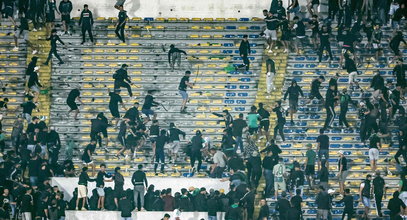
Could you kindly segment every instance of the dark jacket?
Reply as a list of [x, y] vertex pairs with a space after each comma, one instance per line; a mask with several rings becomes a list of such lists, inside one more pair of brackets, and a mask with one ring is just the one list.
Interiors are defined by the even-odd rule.
[[318, 209], [329, 210], [330, 208], [330, 198], [329, 194], [325, 191], [320, 191], [317, 196], [315, 201]]
[[88, 182], [92, 182], [96, 181], [96, 179], [92, 179], [88, 176], [87, 172], [81, 172], [79, 178], [78, 185], [82, 185], [87, 186]]
[[198, 194], [197, 194], [194, 200], [195, 204], [195, 209], [196, 211], [205, 212], [207, 211], [207, 200], [206, 195], [200, 193]]
[[244, 55], [248, 56], [246, 55], [250, 54], [250, 45], [249, 41], [246, 41], [242, 40], [239, 47], [239, 55], [242, 56], [240, 55]]
[[303, 92], [300, 86], [296, 85], [297, 86], [290, 86], [287, 90], [284, 96], [284, 99], [285, 101], [288, 95], [289, 99], [289, 100], [293, 100], [298, 101], [299, 97], [299, 95], [304, 96]]
[[83, 26], [81, 27], [84, 28], [90, 28], [93, 24], [94, 22], [92, 12], [89, 10], [82, 10], [79, 22], [79, 25]]

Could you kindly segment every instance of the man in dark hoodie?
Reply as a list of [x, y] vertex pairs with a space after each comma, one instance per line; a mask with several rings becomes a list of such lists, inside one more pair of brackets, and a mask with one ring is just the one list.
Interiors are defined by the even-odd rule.
[[220, 192], [216, 190], [212, 196], [211, 195], [207, 201], [207, 204], [208, 220], [217, 220], [217, 212], [221, 211], [220, 209], [221, 203], [219, 200]]
[[171, 71], [174, 71], [175, 62], [176, 63], [179, 68], [181, 65], [181, 53], [182, 53], [186, 55], [188, 54], [183, 50], [179, 50], [181, 49], [176, 48], [174, 44], [171, 44], [170, 47], [170, 49], [168, 53], [168, 61], [171, 67]]
[[290, 207], [290, 203], [287, 199], [287, 194], [284, 190], [281, 194], [281, 198], [279, 198], [276, 204], [276, 210], [280, 211], [279, 212], [279, 219], [281, 220], [290, 220], [288, 219], [287, 219], [288, 211], [288, 210]]
[[317, 194], [315, 202], [316, 202], [317, 208], [317, 219], [328, 219], [329, 212], [330, 206], [330, 196], [322, 185], [319, 188], [319, 193]]
[[172, 163], [176, 162], [177, 156], [178, 156], [178, 152], [180, 148], [180, 137], [178, 136], [182, 135], [185, 140], [186, 133], [177, 128], [173, 122], [171, 122], [169, 127], [169, 143], [173, 144], [172, 145], [172, 149], [170, 149], [170, 155], [172, 155]]
[[181, 189], [181, 194], [182, 194], [179, 201], [178, 207], [180, 211], [184, 212], [188, 212], [193, 211], [193, 205], [191, 199], [190, 199], [188, 190], [184, 188]]
[[406, 206], [402, 200], [399, 197], [400, 194], [399, 191], [395, 191], [393, 194], [393, 198], [389, 200], [387, 208], [390, 210], [390, 220], [396, 220], [400, 213], [403, 213], [406, 208]]
[[289, 109], [291, 120], [291, 124], [294, 124], [293, 117], [294, 113], [296, 113], [298, 108], [298, 102], [300, 94], [303, 98], [304, 96], [303, 92], [300, 86], [298, 86], [297, 82], [294, 80], [292, 80], [291, 85], [287, 90], [285, 94], [284, 95], [284, 102], [286, 99], [288, 95], [289, 102], [289, 106], [290, 110]]
[[80, 17], [79, 24], [82, 28], [82, 43], [80, 44], [84, 44], [85, 42], [85, 33], [88, 32], [92, 45], [94, 42], [94, 41], [92, 33], [92, 27], [94, 22], [92, 12], [88, 9], [88, 5], [86, 4], [85, 4]]
[[163, 198], [166, 194], [166, 190], [162, 190], [159, 194], [159, 195], [155, 200], [153, 203], [152, 208], [153, 211], [163, 211], [164, 209], [165, 202], [164, 202]]
[[[113, 74], [114, 84], [114, 89], [117, 90], [121, 88], [122, 87], [126, 88], [130, 97], [132, 97], [132, 90], [130, 84], [132, 84], [132, 83], [129, 76], [128, 75], [127, 71], [128, 65], [126, 64], [122, 64], [121, 68], [118, 70]], [[124, 82], [127, 81], [128, 83]]]
[[345, 188], [345, 192], [344, 197], [337, 203], [344, 203], [345, 206], [344, 209], [342, 216], [342, 219], [344, 219], [345, 215], [347, 215], [347, 219], [352, 219], [354, 211], [354, 209], [353, 205], [354, 205], [353, 197], [354, 196], [350, 195], [350, 190], [348, 187], [346, 190]]
[[69, 25], [71, 18], [70, 14], [73, 8], [72, 3], [70, 0], [62, 0], [60, 3], [59, 8], [58, 8], [61, 14], [61, 18], [65, 34], [68, 34], [69, 29]]
[[199, 191], [200, 192], [196, 195], [194, 200], [195, 204], [195, 210], [201, 212], [206, 212], [207, 210], [207, 195], [206, 188], [202, 187]]
[[248, 54], [249, 56], [251, 52], [250, 49], [250, 44], [248, 40], [248, 35], [243, 35], [243, 38], [240, 44], [239, 49], [239, 54], [243, 61], [243, 64], [238, 66], [240, 67], [239, 68], [245, 67], [246, 71], [248, 71], [250, 66], [250, 62], [248, 58]]

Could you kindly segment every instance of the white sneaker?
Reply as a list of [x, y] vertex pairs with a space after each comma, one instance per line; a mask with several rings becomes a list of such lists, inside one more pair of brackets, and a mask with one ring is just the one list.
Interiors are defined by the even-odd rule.
[[270, 48], [269, 44], [266, 48], [266, 50], [270, 49]]
[[268, 53], [272, 53], [273, 52], [270, 48], [270, 50], [268, 50]]
[[278, 49], [277, 45], [275, 48], [276, 49]]
[[37, 29], [35, 28], [31, 31], [36, 32], [37, 32]]
[[19, 48], [15, 46], [12, 50], [13, 51], [18, 51]]
[[288, 53], [288, 49], [286, 49], [285, 48], [284, 53]]
[[33, 50], [32, 54], [34, 55], [38, 53], [38, 51], [37, 50]]

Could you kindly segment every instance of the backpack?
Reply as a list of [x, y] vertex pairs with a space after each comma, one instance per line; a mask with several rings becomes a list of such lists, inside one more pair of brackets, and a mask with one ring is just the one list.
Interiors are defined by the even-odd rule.
[[118, 73], [116, 71], [112, 76], [113, 79], [117, 79], [118, 77]]

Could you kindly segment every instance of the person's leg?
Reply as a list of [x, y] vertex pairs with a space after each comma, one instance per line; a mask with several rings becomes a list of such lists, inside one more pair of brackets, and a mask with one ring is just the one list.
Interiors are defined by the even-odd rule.
[[92, 43], [94, 42], [94, 40], [92, 32], [92, 28], [90, 27], [86, 29], [88, 30], [87, 31], [89, 35], [89, 37]]
[[116, 25], [115, 32], [116, 36], [121, 40], [121, 37], [119, 32], [120, 28], [119, 24], [117, 27]]
[[54, 50], [54, 52], [53, 52], [55, 56], [59, 61], [59, 65], [60, 64], [64, 63], [62, 59], [60, 57], [57, 51], [58, 50]]
[[126, 88], [130, 97], [132, 97], [132, 90], [130, 84], [126, 83], [127, 82], [122, 82], [120, 85], [120, 87], [122, 87]]
[[[141, 195], [138, 189], [138, 186], [134, 186], [133, 197], [134, 195], [134, 205], [137, 212], [138, 210], [138, 200], [140, 194], [140, 197], [144, 197], [144, 195]], [[142, 205], [141, 207], [143, 207]]]
[[377, 213], [379, 216], [380, 218], [382, 215], [381, 209], [382, 203], [381, 205], [383, 194], [375, 194], [375, 201], [376, 205]]
[[324, 46], [322, 43], [319, 48], [319, 54], [318, 55], [319, 57], [318, 58], [320, 63], [322, 60], [322, 58]]
[[49, 52], [46, 62], [43, 64], [47, 65], [48, 65], [48, 64], [52, 57], [53, 50], [51, 49]]
[[197, 152], [197, 156], [198, 164], [197, 171], [200, 172], [202, 163], [202, 156], [201, 152]]
[[279, 125], [279, 133], [283, 141], [285, 141], [284, 132], [283, 133], [284, 123], [280, 122], [278, 123]]
[[196, 152], [194, 151], [191, 152], [190, 160], [190, 164], [192, 169], [196, 168], [195, 167], [196, 156]]

